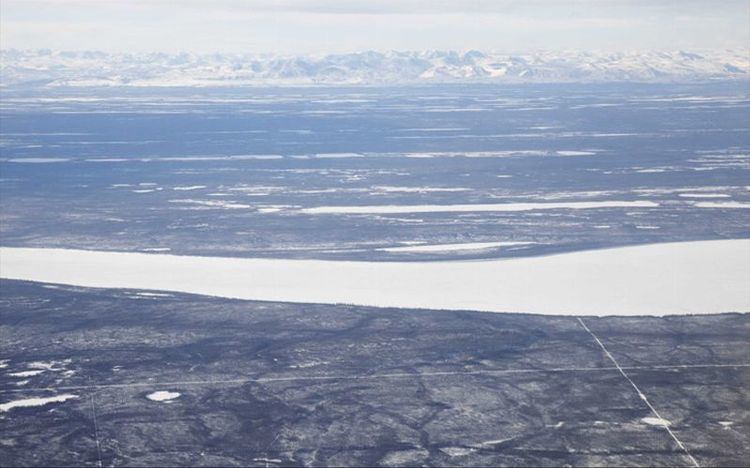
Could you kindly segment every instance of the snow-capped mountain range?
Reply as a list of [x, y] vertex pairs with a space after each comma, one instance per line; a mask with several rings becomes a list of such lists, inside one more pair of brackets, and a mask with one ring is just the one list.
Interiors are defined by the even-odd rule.
[[750, 79], [750, 53], [746, 50], [728, 50], [704, 52], [590, 52], [580, 51], [513, 54], [472, 51], [366, 52], [320, 56], [288, 56], [261, 54], [168, 54], [164, 53], [132, 54], [91, 51], [71, 52], [11, 49], [0, 51], [0, 85], [5, 86], [194, 86], [404, 84], [439, 83], [593, 82], [620, 81], [655, 82]]

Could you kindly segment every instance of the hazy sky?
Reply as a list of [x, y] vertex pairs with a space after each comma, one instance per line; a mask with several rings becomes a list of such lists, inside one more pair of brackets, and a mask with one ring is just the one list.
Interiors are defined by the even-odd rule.
[[44, 48], [74, 50], [89, 49], [131, 52], [145, 51], [327, 53], [362, 50], [477, 49], [513, 52], [559, 48], [601, 50], [750, 48], [750, 0], [527, 0], [523, 1], [443, 0], [244, 0], [0, 0], [0, 48]]

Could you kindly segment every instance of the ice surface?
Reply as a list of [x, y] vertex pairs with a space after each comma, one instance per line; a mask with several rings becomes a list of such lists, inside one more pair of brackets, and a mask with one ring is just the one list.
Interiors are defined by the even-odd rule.
[[577, 315], [654, 315], [735, 312], [750, 312], [750, 239], [655, 244], [501, 260], [422, 262], [370, 262], [206, 257], [135, 253], [0, 247], [0, 275], [4, 278], [93, 287], [185, 292], [231, 298], [304, 303], [344, 303], [370, 306]]

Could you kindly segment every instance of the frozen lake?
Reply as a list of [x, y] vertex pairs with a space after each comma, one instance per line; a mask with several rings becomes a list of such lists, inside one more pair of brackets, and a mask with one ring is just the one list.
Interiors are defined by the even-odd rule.
[[0, 248], [0, 275], [4, 278], [91, 287], [159, 290], [201, 294], [229, 298], [286, 302], [342, 304], [404, 308], [472, 310], [490, 312], [519, 312], [568, 315], [651, 315], [735, 312], [750, 310], [750, 239], [659, 244], [569, 253], [538, 257], [495, 260], [434, 262], [372, 262], [204, 257], [50, 249]]

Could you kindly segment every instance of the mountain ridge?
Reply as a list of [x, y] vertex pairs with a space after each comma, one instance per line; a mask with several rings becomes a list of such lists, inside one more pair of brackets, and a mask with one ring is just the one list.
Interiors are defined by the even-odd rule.
[[64, 51], [7, 49], [0, 51], [0, 85], [9, 86], [79, 87], [84, 86], [178, 87], [268, 85], [386, 85], [434, 83], [611, 82], [621, 81], [660, 82], [750, 79], [750, 55], [744, 50], [612, 52], [574, 51], [540, 52], [517, 54], [477, 51], [371, 51], [316, 56], [263, 54], [111, 53], [96, 51]]

